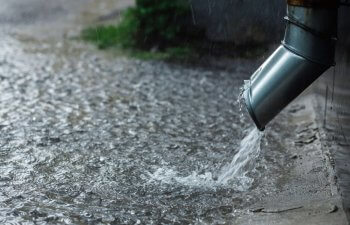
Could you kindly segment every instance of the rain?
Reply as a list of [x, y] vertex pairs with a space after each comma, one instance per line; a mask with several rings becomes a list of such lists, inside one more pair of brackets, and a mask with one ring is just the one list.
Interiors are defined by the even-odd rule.
[[[349, 194], [349, 130], [348, 75], [348, 7], [341, 5], [339, 11], [339, 34], [334, 65], [300, 95], [274, 115], [273, 108], [267, 110], [273, 117], [261, 132], [247, 107], [245, 92], [253, 80], [252, 76], [281, 43], [284, 34], [287, 3], [283, 1], [199, 0], [185, 1], [189, 15], [175, 19], [175, 25], [185, 21], [190, 36], [178, 35], [179, 28], [170, 29], [168, 24], [159, 24], [164, 32], [152, 40], [156, 32], [145, 38], [135, 37], [136, 41], [119, 39], [125, 37], [113, 29], [118, 24], [123, 24], [123, 17], [143, 1], [123, 0], [0, 0], [0, 157], [0, 224], [245, 224], [327, 224], [346, 225], [350, 205]], [[156, 20], [158, 14], [151, 14], [150, 18]], [[106, 41], [111, 32], [113, 39]], [[91, 40], [97, 34], [99, 40]]]

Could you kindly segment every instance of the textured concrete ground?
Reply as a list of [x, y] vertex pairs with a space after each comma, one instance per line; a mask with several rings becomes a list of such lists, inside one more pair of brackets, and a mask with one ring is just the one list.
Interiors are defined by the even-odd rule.
[[350, 156], [350, 141], [350, 109], [349, 98], [350, 94], [349, 89], [350, 81], [349, 76], [350, 68], [348, 58], [349, 40], [350, 34], [342, 32], [340, 36], [340, 41], [337, 53], [337, 66], [329, 70], [327, 74], [323, 75], [318, 82], [318, 88], [316, 92], [318, 95], [318, 110], [322, 113], [319, 113], [319, 122], [322, 126], [324, 135], [323, 144], [331, 150], [337, 177], [338, 184], [343, 198], [343, 202], [349, 218], [350, 214], [350, 170], [349, 164]]
[[[321, 146], [319, 127], [315, 120], [313, 95], [307, 94], [297, 100], [277, 117], [265, 132], [255, 169], [248, 174], [255, 181], [247, 189], [239, 190], [234, 186], [216, 184], [215, 177], [222, 167], [228, 164], [236, 153], [241, 139], [252, 126], [247, 118], [241, 116], [237, 100], [243, 79], [247, 79], [259, 60], [234, 59], [227, 70], [183, 66], [154, 61], [146, 62], [116, 56], [111, 53], [100, 53], [93, 47], [71, 39], [79, 33], [79, 28], [102, 19], [114, 18], [118, 11], [132, 3], [128, 1], [49, 0], [11, 1], [1, 0], [0, 61], [0, 219], [0, 223], [55, 224], [280, 224], [347, 224], [335, 183], [327, 148]], [[152, 180], [159, 170], [167, 171], [156, 179]]]

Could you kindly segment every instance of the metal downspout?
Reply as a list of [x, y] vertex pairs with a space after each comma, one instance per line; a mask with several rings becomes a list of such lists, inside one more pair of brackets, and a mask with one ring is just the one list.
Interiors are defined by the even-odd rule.
[[265, 126], [284, 108], [330, 67], [334, 65], [335, 50], [337, 31], [338, 1], [333, 0], [288, 0], [285, 35], [281, 45], [263, 64], [251, 77], [246, 84], [244, 94], [245, 103], [249, 113], [259, 130], [264, 130]]

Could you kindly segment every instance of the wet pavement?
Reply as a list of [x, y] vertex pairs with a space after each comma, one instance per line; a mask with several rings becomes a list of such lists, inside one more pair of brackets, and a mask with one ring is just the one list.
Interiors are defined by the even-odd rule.
[[4, 6], [0, 22], [0, 147], [0, 224], [19, 224], [300, 224], [303, 220], [313, 224], [344, 224], [344, 215], [319, 142], [318, 130], [309, 106], [309, 98], [302, 98], [281, 114], [266, 131], [261, 141], [261, 152], [247, 176], [253, 181], [244, 187], [233, 177], [230, 182], [223, 184], [216, 182], [220, 171], [228, 165], [239, 149], [241, 139], [252, 129], [253, 125], [240, 111], [238, 97], [243, 80], [247, 79], [256, 66], [255, 60], [234, 59], [230, 70], [211, 69], [178, 65], [154, 61], [141, 61], [99, 52], [94, 47], [70, 38], [79, 32], [79, 28], [95, 18], [100, 12], [108, 14], [112, 3], [82, 0], [72, 2], [67, 0], [49, 1], [32, 0], [27, 2], [0, 0]]
[[317, 92], [319, 96], [319, 110], [324, 112], [319, 116], [319, 120], [322, 125], [325, 134], [324, 143], [330, 149], [332, 154], [338, 182], [343, 199], [344, 206], [349, 219], [350, 217], [350, 166], [349, 168], [350, 153], [349, 149], [350, 145], [350, 106], [349, 101], [350, 91], [349, 93], [350, 80], [349, 71], [350, 73], [349, 58], [350, 36], [349, 29], [350, 25], [349, 20], [348, 8], [342, 6], [339, 11], [340, 16], [339, 25], [339, 37], [336, 55], [336, 66], [332, 68], [319, 80], [318, 85]]

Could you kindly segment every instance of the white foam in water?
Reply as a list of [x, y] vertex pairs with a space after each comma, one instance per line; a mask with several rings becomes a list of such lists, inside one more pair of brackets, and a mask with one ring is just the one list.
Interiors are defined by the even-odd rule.
[[202, 174], [193, 171], [191, 175], [184, 177], [179, 176], [177, 171], [170, 168], [159, 168], [153, 173], [149, 174], [152, 181], [160, 181], [167, 184], [176, 183], [188, 186], [197, 187], [230, 186], [239, 191], [243, 191], [248, 189], [254, 181], [253, 178], [247, 176], [247, 174], [255, 168], [256, 159], [257, 159], [260, 153], [260, 146], [263, 133], [258, 131], [255, 127], [254, 129], [250, 130], [240, 143], [240, 146], [231, 163], [223, 167], [217, 177], [217, 179], [214, 179], [212, 173], [209, 172]]
[[221, 184], [228, 184], [233, 183], [239, 189], [245, 190], [250, 187], [253, 181], [252, 178], [247, 177], [247, 173], [253, 170], [255, 167], [256, 160], [259, 156], [261, 148], [260, 147], [263, 132], [262, 134], [257, 128], [253, 128], [245, 137], [240, 143], [239, 151], [235, 155], [231, 163], [227, 166], [223, 168], [218, 178], [218, 182]]
[[150, 174], [151, 180], [155, 181], [160, 181], [163, 183], [169, 184], [176, 183], [181, 184], [186, 186], [199, 187], [212, 187], [217, 185], [217, 183], [213, 178], [212, 172], [208, 172], [203, 174], [198, 174], [198, 172], [192, 172], [192, 174], [188, 176], [184, 177], [179, 176], [177, 171], [174, 170], [169, 168], [160, 168], [155, 171], [155, 172]]

